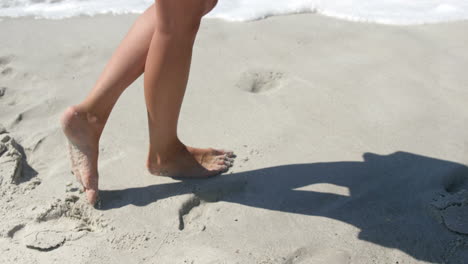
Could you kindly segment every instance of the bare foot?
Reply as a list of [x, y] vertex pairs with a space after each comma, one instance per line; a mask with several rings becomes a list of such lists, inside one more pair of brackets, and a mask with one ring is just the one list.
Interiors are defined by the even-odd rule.
[[82, 185], [86, 194], [87, 199], [90, 204], [94, 205], [98, 198], [98, 173], [97, 169], [98, 155], [98, 150], [99, 138], [103, 128], [103, 125], [98, 123], [96, 118], [84, 112], [78, 111], [76, 107], [70, 107], [62, 114], [61, 121], [63, 131], [68, 140], [68, 144], [73, 174]]
[[186, 146], [179, 142], [170, 148], [170, 153], [159, 154], [154, 156], [149, 155], [147, 163], [148, 170], [153, 174], [159, 176], [165, 176], [181, 178], [205, 178], [212, 177], [227, 171], [233, 164], [235, 156], [232, 151], [219, 150], [210, 148], [205, 149], [190, 147]]

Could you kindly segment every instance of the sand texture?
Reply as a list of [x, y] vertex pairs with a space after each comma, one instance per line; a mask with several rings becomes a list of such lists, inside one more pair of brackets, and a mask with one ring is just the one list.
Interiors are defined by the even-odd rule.
[[136, 17], [132, 15], [87, 17], [60, 20], [6, 19], [0, 25], [0, 263], [175, 263], [179, 264], [229, 263], [295, 264], [396, 263], [468, 263], [468, 81], [467, 22], [414, 26], [388, 26], [341, 21], [314, 15], [287, 16], [246, 23], [231, 23], [205, 19], [195, 46], [192, 71], [181, 115], [179, 131], [182, 140], [189, 145], [233, 149], [237, 155], [236, 163], [227, 174], [209, 180], [183, 181], [149, 175], [145, 168], [148, 137], [142, 78], [138, 80], [125, 91], [110, 118], [101, 140], [99, 169], [102, 204], [98, 210], [88, 206], [70, 170], [66, 142], [60, 128], [59, 117], [65, 108], [82, 100], [92, 86], [107, 60]]

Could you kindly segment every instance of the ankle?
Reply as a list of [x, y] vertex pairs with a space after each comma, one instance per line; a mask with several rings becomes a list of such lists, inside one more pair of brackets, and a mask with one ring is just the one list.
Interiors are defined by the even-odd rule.
[[171, 140], [162, 140], [158, 141], [158, 144], [150, 144], [150, 148], [148, 158], [148, 163], [155, 164], [163, 164], [168, 162], [180, 155], [180, 153], [187, 150], [186, 146], [177, 138]]
[[98, 111], [95, 109], [83, 104], [79, 104], [71, 107], [77, 114], [81, 116], [81, 118], [85, 119], [91, 124], [95, 124], [100, 125], [98, 124], [104, 125], [106, 122], [108, 118], [109, 114], [107, 112], [106, 114], [100, 113], [103, 111]]
[[74, 123], [79, 124], [89, 126], [93, 130], [100, 136], [104, 128], [106, 121], [101, 119], [93, 113], [83, 108], [78, 105], [74, 105], [76, 106], [71, 106], [66, 109], [62, 117], [62, 123], [65, 127], [65, 128], [69, 127], [73, 129]]

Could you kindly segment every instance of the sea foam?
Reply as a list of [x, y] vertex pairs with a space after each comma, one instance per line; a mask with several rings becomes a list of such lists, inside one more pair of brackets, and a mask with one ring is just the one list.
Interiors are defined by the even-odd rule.
[[[389, 24], [418, 24], [462, 20], [468, 20], [468, 0], [336, 0], [219, 0], [217, 7], [206, 17], [211, 18], [217, 18], [230, 21], [246, 21], [262, 19], [270, 16], [313, 12], [341, 19]], [[141, 13], [155, 1], [151, 0], [0, 0], [0, 17], [19, 17], [30, 16], [38, 18], [59, 19], [85, 15]]]

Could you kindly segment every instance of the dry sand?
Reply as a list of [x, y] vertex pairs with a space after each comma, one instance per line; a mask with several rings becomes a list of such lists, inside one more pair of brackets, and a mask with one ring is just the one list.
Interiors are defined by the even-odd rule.
[[58, 123], [59, 116], [66, 106], [79, 102], [90, 89], [111, 53], [136, 16], [106, 16], [53, 20], [13, 19], [0, 22], [0, 122], [5, 129], [0, 129], [0, 263], [328, 263], [468, 263], [468, 81], [467, 22], [402, 27], [346, 22], [314, 15], [295, 15], [248, 23], [230, 23], [214, 20], [204, 21], [195, 48], [192, 71], [180, 122], [180, 136], [189, 145], [232, 148], [238, 156], [234, 168], [225, 175], [205, 181], [181, 181], [149, 175], [144, 167], [148, 139], [142, 80], [136, 81], [123, 95], [112, 114], [102, 139], [100, 162], [100, 184], [103, 202], [100, 210], [86, 206], [70, 171], [65, 142]]

